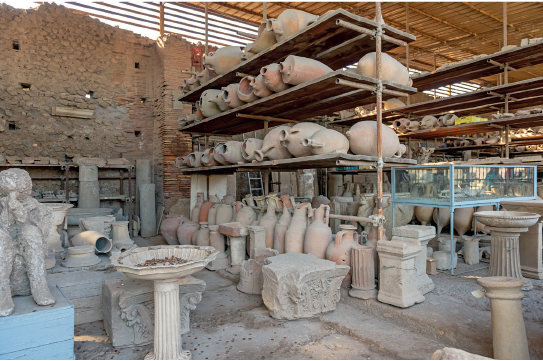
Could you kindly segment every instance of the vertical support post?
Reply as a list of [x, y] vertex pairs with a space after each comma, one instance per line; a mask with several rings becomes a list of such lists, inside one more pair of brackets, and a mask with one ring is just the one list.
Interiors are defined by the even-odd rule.
[[204, 136], [205, 144], [205, 149], [209, 149], [209, 136], [207, 135]]
[[69, 167], [67, 164], [65, 167], [65, 198], [67, 203], [70, 203], [69, 190]]
[[[433, 59], [433, 69], [435, 73], [436, 70], [436, 54], [434, 54]], [[437, 97], [437, 89], [434, 89], [434, 101]]]
[[264, 130], [265, 134], [263, 135], [267, 135], [269, 131], [269, 121], [265, 120], [264, 123]]
[[269, 193], [269, 176], [270, 172], [271, 171], [267, 170], [263, 172], [264, 178], [264, 195], [266, 195], [266, 197]]
[[[382, 81], [382, 76], [381, 72], [382, 68], [382, 36], [383, 32], [381, 23], [380, 21], [375, 36], [376, 46], [376, 76], [378, 83], [376, 94], [377, 118], [377, 155], [378, 159], [377, 164], [377, 215], [382, 218], [383, 216], [383, 204], [382, 200], [383, 192], [383, 170], [382, 147], [382, 88], [383, 90]], [[375, 8], [376, 12], [375, 19], [382, 19], [381, 6], [381, 2], [376, 2]], [[380, 224], [378, 228], [378, 240], [382, 240], [384, 231], [383, 224]]]
[[[407, 44], [406, 49], [406, 67], [409, 75], [410, 65], [409, 66], [410, 49], [409, 44]], [[406, 33], [409, 33], [409, 4], [410, 3], [406, 2]], [[407, 105], [410, 105], [410, 95], [407, 95]]]
[[[451, 275], [454, 275], [454, 257], [456, 246], [455, 248], [454, 235], [454, 209], [453, 207], [450, 211], [450, 229], [451, 227], [450, 236], [450, 241], [451, 249], [450, 247], [451, 255]], [[453, 194], [453, 192], [450, 193]], [[452, 183], [451, 186], [452, 188]]]
[[510, 126], [508, 125], [506, 125], [505, 130], [505, 135], [506, 139], [505, 144], [506, 142], [505, 151], [505, 158], [509, 159], [509, 133]]
[[[507, 2], [504, 2], [503, 5], [503, 47], [507, 46], [508, 38], [507, 40], [508, 35], [507, 22]], [[504, 67], [504, 80], [503, 84], [508, 84], [508, 71], [507, 67], [508, 66]]]
[[208, 4], [206, 1], [205, 6], [205, 54], [207, 57], [208, 53]]
[[164, 2], [160, 2], [159, 5], [159, 25], [160, 35], [164, 35], [164, 6], [165, 6]]
[[263, 2], [263, 22], [266, 22], [267, 20], [267, 3], [265, 2]]
[[119, 169], [120, 185], [120, 195], [124, 195], [124, 180], [123, 169], [121, 168]]
[[448, 93], [449, 97], [452, 96], [452, 85], [448, 85]]
[[132, 199], [133, 195], [132, 186], [132, 169], [130, 166], [128, 169], [128, 188], [129, 196], [128, 203], [129, 223], [129, 233], [132, 237], [133, 236], [133, 232], [132, 207]]

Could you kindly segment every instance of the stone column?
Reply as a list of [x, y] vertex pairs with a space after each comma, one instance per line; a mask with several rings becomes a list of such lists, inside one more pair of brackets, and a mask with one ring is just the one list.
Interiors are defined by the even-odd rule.
[[416, 281], [415, 259], [421, 250], [421, 247], [416, 245], [402, 242], [390, 241], [378, 241], [377, 246], [377, 252], [379, 257], [380, 269], [380, 287], [377, 299], [381, 302], [390, 304], [399, 307], [405, 308], [415, 304], [423, 302], [425, 298], [418, 289]]
[[352, 288], [348, 293], [352, 297], [363, 299], [371, 299], [377, 297], [377, 291], [375, 288], [375, 270], [373, 248], [366, 246], [361, 246], [360, 248], [351, 248], [351, 262], [352, 284]]
[[521, 300], [524, 296], [520, 289], [525, 285], [521, 279], [508, 277], [487, 277], [477, 279], [477, 283], [486, 289], [485, 295], [490, 301], [492, 330], [493, 348], [494, 353], [493, 358], [500, 360], [529, 360], [529, 356], [528, 345], [521, 304]]
[[125, 250], [134, 244], [130, 237], [128, 229], [128, 221], [117, 221], [112, 223], [112, 238], [113, 246], [120, 250]]
[[463, 252], [464, 258], [464, 262], [469, 265], [474, 265], [479, 264], [479, 244], [480, 238], [461, 236], [464, 243]]
[[156, 236], [156, 222], [155, 199], [155, 184], [143, 184], [139, 186], [140, 201], [140, 211], [141, 233], [141, 237], [151, 237]]
[[98, 166], [94, 165], [79, 165], [79, 185], [78, 208], [100, 208], [99, 188], [98, 175]]
[[235, 237], [229, 236], [230, 254], [230, 268], [227, 269], [227, 271], [233, 274], [239, 274], [242, 264], [245, 259], [246, 247], [246, 236]]
[[155, 318], [154, 327], [154, 350], [145, 356], [145, 360], [187, 360], [191, 358], [191, 352], [182, 349], [181, 322], [179, 295], [179, 279], [169, 279], [165, 280], [154, 280], [154, 287]]
[[135, 206], [136, 210], [136, 215], [140, 216], [140, 201], [139, 186], [143, 184], [153, 184], [152, 175], [152, 170], [151, 160], [145, 159], [137, 159], [136, 162], [136, 202]]

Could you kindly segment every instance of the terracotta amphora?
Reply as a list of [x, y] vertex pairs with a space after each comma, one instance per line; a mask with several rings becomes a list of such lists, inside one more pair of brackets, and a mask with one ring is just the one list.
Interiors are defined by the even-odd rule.
[[454, 228], [460, 236], [462, 236], [471, 229], [472, 225], [474, 211], [474, 207], [467, 207], [463, 208], [458, 208], [454, 210]]
[[290, 194], [281, 194], [281, 196], [280, 196], [282, 204], [288, 208], [288, 209], [292, 209], [293, 208], [295, 204], [294, 197], [289, 195]]
[[344, 135], [337, 131], [332, 129], [323, 129], [315, 133], [309, 138], [305, 138], [302, 140], [302, 144], [310, 149], [312, 154], [316, 155], [338, 153], [347, 153], [349, 150], [349, 140]]
[[314, 220], [308, 227], [305, 233], [304, 244], [304, 253], [309, 254], [310, 253], [321, 259], [325, 259], [326, 255], [326, 251], [332, 239], [332, 231], [329, 225], [329, 218], [330, 206], [324, 204], [313, 210]]
[[[447, 208], [439, 208], [439, 230], [438, 228], [439, 233], [440, 233], [442, 229], [446, 226], [450, 224], [450, 210]], [[435, 208], [432, 216], [433, 220], [436, 224], [437, 226], [438, 222], [437, 213], [438, 208]]]
[[272, 204], [268, 204], [267, 211], [265, 215], [260, 219], [259, 225], [265, 227], [266, 231], [266, 248], [272, 248], [274, 241], [274, 235], [275, 227], [278, 222], [278, 220], [275, 214], [276, 207]]
[[411, 121], [409, 127], [408, 126], [410, 132], [411, 131], [415, 131], [419, 130], [420, 126], [420, 122], [418, 121]]
[[200, 85], [204, 85], [208, 83], [211, 79], [212, 78], [216, 76], [216, 73], [214, 72], [210, 72], [209, 69], [206, 68], [196, 76], [198, 81], [199, 81]]
[[258, 34], [256, 38], [253, 43], [247, 45], [245, 49], [246, 53], [250, 52], [251, 53], [257, 54], [268, 48], [277, 42], [275, 35], [275, 33], [266, 29], [267, 25], [267, 22], [262, 22], [258, 29]]
[[[346, 265], [350, 267], [351, 263], [350, 261], [351, 251], [352, 248], [356, 248], [360, 246], [358, 242], [358, 235], [356, 232], [356, 227], [349, 225], [340, 225], [341, 232], [340, 230], [336, 235], [335, 241], [330, 243], [326, 249], [325, 256], [326, 260], [332, 261], [339, 265]], [[345, 277], [342, 283], [342, 287], [347, 287], [351, 282], [351, 272], [349, 272]]]
[[255, 159], [259, 162], [263, 161], [266, 159], [271, 160], [275, 160], [291, 158], [292, 154], [288, 150], [287, 148], [282, 145], [279, 139], [279, 133], [283, 130], [287, 130], [290, 128], [286, 126], [280, 126], [270, 130], [263, 140], [263, 144], [260, 150], [255, 151]]
[[435, 187], [433, 183], [426, 183], [424, 186], [424, 196], [427, 197], [432, 197], [434, 194]]
[[384, 100], [383, 103], [383, 108], [386, 110], [392, 110], [392, 109], [404, 107], [405, 105], [403, 102], [396, 98], [391, 98], [393, 99]]
[[[409, 75], [408, 69], [398, 61], [386, 53], [383, 52], [381, 60], [382, 71], [381, 72], [382, 80], [388, 80], [403, 85], [412, 86], [412, 81]], [[376, 54], [374, 51], [363, 56], [358, 63], [356, 72], [361, 75], [373, 78], [376, 78]]]
[[191, 241], [192, 237], [200, 228], [198, 223], [188, 220], [180, 222], [176, 232], [179, 245], [188, 245], [192, 244]]
[[[400, 144], [397, 151], [392, 157], [395, 158], [401, 158], [407, 151], [407, 146], [403, 144], [400, 143]], [[385, 191], [384, 187], [383, 190], [384, 191]], [[388, 189], [387, 191], [389, 191]]]
[[209, 166], [207, 167], [214, 166], [220, 166], [221, 164], [215, 160], [214, 156], [213, 155], [213, 148], [209, 148], [211, 149], [206, 149], [203, 153], [201, 159], [201, 164], [204, 166]]
[[235, 201], [235, 197], [233, 195], [227, 194], [222, 198], [221, 203], [230, 205], [234, 203]]
[[215, 102], [212, 102], [212, 100], [215, 100], [218, 95], [222, 92], [221, 90], [211, 89], [206, 89], [202, 94], [199, 100], [199, 108], [203, 115], [207, 118], [222, 113], [222, 111]]
[[183, 80], [183, 84], [184, 88], [188, 88], [189, 91], [191, 91], [195, 89], [201, 85], [197, 79], [196, 74], [193, 74], [192, 76], [187, 79], [185, 79]]
[[436, 117], [429, 115], [428, 115], [424, 117], [423, 118], [420, 122], [420, 129], [430, 129], [437, 128], [438, 124], [438, 120]]
[[221, 92], [217, 95], [215, 99], [211, 99], [210, 101], [214, 103], [218, 106], [220, 110], [224, 112], [225, 111], [232, 109], [227, 103], [226, 105], [224, 94], [225, 90], [221, 89]]
[[283, 202], [283, 212], [281, 216], [275, 226], [273, 244], [273, 249], [277, 250], [280, 254], [285, 253], [285, 238], [286, 232], [291, 222], [292, 217], [289, 210]]
[[209, 209], [208, 214], [208, 225], [216, 225], [216, 217], [218, 209], [221, 205], [220, 203], [216, 203]]
[[238, 98], [242, 101], [249, 103], [259, 99], [254, 93], [253, 88], [251, 84], [253, 82], [254, 78], [255, 77], [249, 76], [242, 78], [239, 84], [237, 91]]
[[230, 164], [229, 162], [225, 160], [223, 156], [220, 152], [220, 150], [223, 150], [224, 151], [223, 145], [225, 144], [223, 143], [218, 143], [213, 149], [213, 158], [219, 163], [223, 165], [227, 165]]
[[307, 122], [300, 122], [295, 125], [289, 129], [283, 129], [279, 134], [279, 139], [282, 145], [286, 147], [291, 154], [295, 157], [303, 157], [313, 155], [311, 148], [303, 145], [302, 140], [306, 138], [311, 138], [313, 134], [317, 132], [326, 128], [315, 123]]
[[177, 230], [181, 222], [190, 220], [183, 215], [175, 214], [171, 215], [167, 215], [165, 219], [161, 222], [160, 227], [160, 232], [166, 241], [170, 245], [179, 245], [177, 234]]
[[191, 220], [194, 222], [199, 222], [199, 216], [201, 207], [204, 202], [204, 193], [202, 192], [198, 192], [197, 195], [197, 201], [195, 206], [192, 210], [191, 215]]
[[[377, 156], [377, 123], [374, 121], [361, 121], [352, 126], [346, 134], [350, 144], [350, 149], [353, 154], [360, 155]], [[397, 134], [389, 127], [383, 124], [382, 127], [382, 157], [392, 157], [397, 151], [400, 143]]]
[[316, 197], [313, 197], [311, 204], [312, 208], [315, 209], [319, 208], [322, 205], [329, 205], [330, 201], [331, 202], [328, 198], [323, 195], [320, 195]]
[[210, 231], [207, 222], [200, 222], [200, 229], [197, 233], [195, 246], [209, 246], [210, 244]]
[[246, 161], [250, 162], [254, 160], [255, 160], [255, 152], [256, 150], [260, 150], [262, 148], [263, 140], [255, 138], [248, 138], [243, 144], [241, 149], [242, 155], [242, 156]]
[[209, 195], [209, 201], [213, 203], [219, 203], [221, 202], [217, 194], [213, 195]]
[[187, 162], [188, 166], [193, 167], [201, 167], [201, 159], [204, 153], [202, 152], [193, 152], [188, 155]]
[[243, 205], [243, 206], [236, 214], [235, 218], [235, 222], [240, 222], [247, 226], [251, 225], [253, 222], [257, 220], [257, 216], [255, 212], [252, 208], [245, 205]]
[[231, 222], [233, 220], [234, 212], [232, 205], [228, 204], [221, 204], [217, 209], [216, 217], [215, 220], [215, 224], [218, 225]]
[[309, 23], [317, 20], [318, 16], [299, 10], [291, 9], [287, 9], [280, 14], [277, 19], [271, 18], [267, 20], [266, 30], [274, 33], [277, 42], [279, 42], [302, 30], [307, 27]]
[[451, 126], [455, 125], [455, 119], [459, 118], [454, 114], [446, 114], [440, 118], [444, 126]]
[[256, 205], [256, 203], [252, 194], [247, 194], [242, 200], [242, 202], [246, 205], [251, 207], [255, 207]]
[[239, 83], [234, 83], [222, 88], [224, 101], [226, 105], [227, 105], [231, 108], [236, 108], [246, 104], [245, 102], [240, 99], [239, 98], [238, 93]]
[[415, 206], [415, 215], [416, 217], [421, 223], [424, 226], [429, 222], [431, 221], [434, 207]]
[[495, 144], [499, 142], [500, 141], [500, 137], [496, 136], [494, 137], [492, 137], [486, 140], [486, 144]]
[[[477, 233], [481, 233], [488, 234], [490, 233], [481, 222], [477, 221], [475, 217], [473, 217], [472, 226], [473, 227], [475, 227], [475, 221], [476, 223], [476, 229]], [[490, 205], [486, 206], [481, 206], [477, 207], [476, 212], [489, 211], [494, 211], [494, 206]]]
[[194, 233], [191, 238], [191, 242], [190, 244], [192, 245], [196, 245], [196, 242], [199, 231], [199, 228], [198, 231], [194, 232]]
[[260, 73], [263, 77], [264, 83], [268, 89], [274, 92], [280, 92], [289, 88], [291, 86], [283, 82], [280, 65], [276, 63], [267, 65], [261, 68]]
[[277, 194], [275, 193], [270, 193], [265, 197], [267, 204], [273, 205], [276, 209], [280, 209], [282, 208], [282, 204], [281, 200]]
[[393, 127], [396, 131], [401, 132], [405, 132], [409, 130], [409, 127], [411, 122], [409, 119], [405, 118], [399, 118], [401, 119], [394, 120], [393, 123]]
[[233, 141], [227, 141], [226, 143], [217, 145], [215, 148], [215, 152], [219, 153], [223, 158], [223, 159], [229, 163], [235, 164], [240, 163], [244, 163], [245, 159], [243, 158], [241, 150], [243, 142]]
[[234, 67], [241, 63], [242, 48], [238, 46], [226, 46], [218, 49], [214, 52], [210, 52], [203, 56], [203, 65], [208, 69], [215, 72], [217, 74], [224, 74]]
[[291, 220], [290, 225], [287, 230], [285, 236], [285, 253], [303, 253], [304, 248], [304, 244], [305, 232], [307, 228], [308, 216], [308, 211], [310, 208], [310, 203], [302, 203], [295, 208], [293, 216]]
[[202, 222], [208, 222], [208, 218], [209, 210], [213, 207], [214, 203], [208, 201], [203, 203], [200, 209], [199, 220], [200, 224]]
[[261, 98], [266, 97], [272, 94], [273, 92], [265, 85], [263, 76], [260, 74], [256, 77], [254, 77], [250, 84], [253, 88], [253, 92], [256, 96]]
[[202, 117], [196, 114], [187, 114], [185, 117], [186, 124], [190, 124], [196, 121], [198, 121], [202, 119]]
[[292, 85], [298, 85], [317, 78], [329, 73], [333, 70], [317, 60], [291, 55], [289, 55], [284, 61], [280, 63], [282, 78], [284, 83]]

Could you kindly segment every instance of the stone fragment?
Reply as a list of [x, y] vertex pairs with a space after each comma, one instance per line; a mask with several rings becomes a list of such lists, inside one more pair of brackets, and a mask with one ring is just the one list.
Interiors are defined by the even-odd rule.
[[249, 258], [254, 260], [255, 256], [255, 248], [266, 248], [266, 228], [262, 226], [248, 226], [249, 236]]
[[241, 292], [249, 294], [262, 294], [262, 273], [261, 269], [265, 259], [279, 255], [279, 251], [268, 248], [257, 248], [253, 250], [254, 255], [254, 259], [250, 259], [243, 262], [240, 272], [240, 280], [236, 288]]
[[352, 289], [349, 292], [349, 296], [362, 299], [371, 299], [377, 297], [377, 291], [375, 288], [375, 267], [374, 252], [372, 247], [365, 246], [361, 246], [357, 248], [351, 248]]
[[66, 259], [61, 262], [61, 266], [71, 268], [90, 266], [98, 264], [102, 261], [95, 253], [95, 247], [88, 245], [90, 246], [79, 246], [69, 247], [67, 250], [67, 254]]
[[[451, 253], [449, 252], [442, 251], [438, 251], [433, 253], [432, 258], [436, 259], [436, 268], [439, 270], [450, 270], [451, 268]], [[458, 254], [454, 253], [454, 263], [453, 268], [457, 268], [457, 255]]]
[[462, 236], [462, 238], [464, 245], [461, 251], [462, 251], [464, 258], [464, 262], [469, 265], [479, 264], [479, 244], [480, 238]]
[[493, 359], [466, 352], [459, 349], [446, 347], [436, 351], [432, 355], [431, 360], [491, 360]]
[[156, 236], [156, 223], [155, 200], [155, 184], [141, 184], [139, 187], [140, 201], [141, 237], [151, 237]]

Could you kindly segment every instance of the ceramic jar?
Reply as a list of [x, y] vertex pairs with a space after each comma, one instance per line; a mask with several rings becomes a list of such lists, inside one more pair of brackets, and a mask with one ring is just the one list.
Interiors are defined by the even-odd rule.
[[334, 153], [347, 153], [349, 150], [349, 141], [344, 135], [339, 132], [332, 129], [322, 129], [313, 134], [310, 138], [305, 138], [302, 140], [302, 144], [310, 149], [313, 155], [329, 154]]
[[188, 221], [181, 221], [177, 229], [177, 240], [180, 245], [190, 245], [192, 244], [191, 240], [193, 236], [200, 228], [198, 223], [192, 221], [186, 220]]
[[200, 85], [203, 85], [208, 83], [211, 78], [216, 76], [216, 73], [214, 72], [210, 72], [207, 68], [198, 74], [197, 75], [197, 79]]
[[224, 151], [224, 143], [218, 143], [213, 149], [213, 158], [219, 163], [223, 165], [227, 165], [230, 163], [226, 161], [220, 151]]
[[202, 192], [198, 192], [197, 195], [197, 201], [195, 206], [192, 210], [191, 215], [191, 220], [194, 222], [199, 222], [199, 218], [200, 210], [201, 207], [204, 202], [204, 193]]
[[[386, 53], [382, 53], [381, 62], [381, 74], [382, 80], [388, 80], [403, 85], [412, 86], [412, 81], [409, 75], [408, 69], [395, 59]], [[376, 78], [376, 54], [374, 51], [363, 56], [358, 63], [356, 72], [357, 74], [373, 78]]]
[[409, 131], [415, 131], [419, 130], [420, 126], [420, 122], [418, 121], [411, 121], [409, 127], [408, 125]]
[[459, 118], [456, 115], [452, 114], [447, 114], [441, 117], [440, 118], [442, 123], [446, 126], [451, 126], [455, 125], [455, 119]]
[[225, 161], [233, 164], [242, 163], [246, 162], [242, 155], [242, 150], [243, 142], [233, 141], [227, 141], [226, 143], [217, 145], [215, 148], [215, 152], [220, 154]]
[[289, 129], [283, 129], [279, 134], [279, 139], [282, 145], [287, 148], [290, 153], [295, 157], [303, 157], [312, 155], [311, 148], [303, 145], [302, 140], [306, 138], [311, 138], [313, 134], [317, 132], [326, 128], [315, 123], [305, 122], [300, 122], [295, 125]]
[[[447, 208], [439, 208], [439, 227], [438, 232], [441, 233], [441, 230], [446, 226], [450, 224], [450, 210]], [[436, 224], [437, 225], [438, 224], [438, 220], [437, 215], [438, 208], [435, 208], [433, 212], [433, 217], [432, 215], [433, 220]]]
[[272, 205], [277, 209], [278, 209], [282, 208], [282, 204], [281, 200], [276, 193], [269, 193], [265, 198], [267, 204]]
[[235, 220], [236, 222], [240, 222], [247, 226], [252, 225], [252, 224], [255, 220], [256, 222], [257, 216], [255, 212], [251, 207], [243, 205], [243, 207], [236, 213]]
[[242, 200], [242, 202], [246, 205], [251, 207], [255, 207], [256, 205], [256, 204], [252, 195], [253, 194], [247, 194]]
[[285, 253], [303, 253], [304, 249], [304, 242], [305, 234], [307, 227], [307, 223], [308, 211], [310, 208], [310, 203], [302, 203], [295, 208], [293, 216], [291, 220], [290, 225], [287, 230], [285, 236]]
[[392, 110], [392, 109], [404, 107], [405, 105], [403, 102], [396, 98], [391, 98], [393, 99], [384, 100], [383, 103], [383, 108], [386, 110]]
[[276, 225], [274, 230], [273, 249], [277, 250], [280, 254], [285, 253], [285, 238], [286, 232], [291, 222], [292, 217], [289, 210], [283, 202], [283, 212]]
[[474, 209], [473, 207], [467, 207], [463, 208], [458, 208], [454, 210], [454, 228], [460, 236], [462, 236], [471, 229], [473, 219]]
[[267, 88], [274, 92], [280, 92], [289, 88], [291, 86], [284, 83], [282, 77], [280, 64], [274, 63], [268, 65], [261, 68], [260, 73], [263, 77], [263, 81]]
[[213, 155], [213, 148], [209, 148], [211, 149], [206, 149], [203, 153], [201, 157], [201, 164], [208, 167], [213, 166], [217, 166], [221, 165], [220, 163], [216, 161]]
[[[335, 241], [329, 244], [326, 250], [325, 256], [326, 260], [332, 261], [339, 265], [346, 265], [350, 267], [351, 263], [350, 259], [351, 257], [351, 248], [359, 248], [358, 235], [356, 232], [356, 227], [349, 225], [340, 225], [341, 230], [336, 235]], [[348, 286], [351, 282], [351, 272], [345, 276], [342, 285]]]
[[429, 115], [428, 115], [424, 117], [423, 118], [420, 122], [420, 129], [428, 129], [437, 128], [438, 122], [437, 118], [433, 116]]
[[232, 109], [231, 108], [227, 103], [226, 105], [224, 94], [225, 90], [221, 89], [220, 94], [219, 92], [215, 99], [211, 99], [210, 101], [216, 104], [222, 112]]
[[202, 94], [199, 100], [199, 108], [204, 117], [210, 117], [221, 113], [222, 112], [216, 103], [211, 100], [216, 100], [216, 97], [223, 91], [214, 89], [206, 89]]
[[280, 198], [283, 205], [287, 207], [288, 209], [292, 209], [295, 203], [294, 198], [295, 197], [288, 195], [290, 194], [281, 194]]
[[184, 216], [177, 214], [173, 214], [171, 215], [167, 215], [165, 219], [161, 222], [160, 227], [160, 232], [166, 241], [170, 245], [179, 245], [177, 234], [177, 230], [179, 226], [182, 221], [188, 221], [189, 219]]
[[235, 201], [235, 197], [232, 195], [228, 194], [223, 197], [221, 202], [224, 204], [230, 205], [234, 203]]
[[213, 207], [214, 203], [208, 201], [203, 203], [200, 209], [199, 220], [197, 220], [201, 223], [202, 222], [208, 222], [208, 218], [209, 210]]
[[297, 56], [293, 55], [289, 55], [284, 61], [280, 63], [282, 78], [284, 83], [292, 85], [298, 85], [317, 78], [329, 73], [333, 70], [317, 60]]
[[246, 103], [239, 98], [238, 93], [239, 83], [234, 83], [222, 88], [223, 96], [225, 104], [231, 108], [236, 108], [246, 104]]
[[254, 77], [250, 84], [253, 88], [253, 92], [256, 96], [261, 98], [266, 97], [272, 94], [273, 92], [265, 85], [263, 76], [260, 74], [256, 77]]
[[242, 156], [246, 161], [250, 162], [254, 160], [255, 160], [255, 151], [259, 150], [262, 148], [263, 140], [255, 138], [248, 138], [243, 144], [241, 150]]
[[329, 225], [329, 219], [330, 205], [321, 205], [313, 211], [314, 219], [312, 223], [307, 228], [305, 234], [303, 251], [306, 255], [310, 253], [321, 259], [325, 259], [326, 255], [326, 251], [329, 245], [332, 241], [332, 231]]
[[208, 216], [208, 225], [216, 225], [216, 217], [218, 209], [221, 205], [220, 203], [216, 203], [209, 209]]
[[218, 75], [227, 73], [230, 69], [236, 66], [241, 63], [242, 49], [238, 46], [224, 46], [226, 47], [219, 48], [215, 51], [203, 56], [203, 65], [208, 69], [215, 72]]
[[318, 16], [299, 10], [291, 9], [287, 9], [280, 14], [276, 19], [272, 18], [267, 20], [266, 30], [274, 33], [277, 42], [279, 42], [302, 30], [307, 27], [309, 23], [317, 20]]
[[267, 30], [267, 21], [260, 24], [258, 29], [258, 33], [257, 37], [254, 42], [247, 45], [245, 49], [245, 53], [249, 53], [257, 54], [268, 48], [277, 42], [274, 32]]
[[232, 222], [234, 214], [233, 208], [232, 205], [228, 204], [221, 204], [217, 209], [217, 211], [215, 219], [215, 223], [216, 225], [220, 225], [226, 223]]
[[285, 126], [280, 126], [270, 130], [263, 140], [262, 148], [254, 152], [255, 154], [255, 159], [260, 162], [266, 159], [273, 160], [286, 159], [292, 157], [292, 155], [287, 148], [282, 145], [279, 139], [279, 133], [283, 130], [289, 130], [289, 127]]
[[201, 159], [204, 153], [202, 152], [193, 152], [188, 155], [187, 162], [188, 166], [193, 167], [199, 167], [203, 164], [201, 164]]
[[254, 94], [252, 85], [251, 85], [255, 77], [249, 76], [246, 77], [242, 78], [239, 84], [237, 91], [238, 98], [242, 101], [248, 103], [252, 102], [258, 99], [260, 99]]
[[401, 132], [405, 132], [409, 130], [409, 127], [411, 122], [409, 119], [405, 118], [401, 118], [393, 121], [393, 126], [396, 131]]
[[200, 230], [198, 230], [196, 238], [196, 242], [195, 245], [198, 246], [210, 246], [210, 231], [207, 222], [200, 222]]
[[[377, 123], [374, 121], [361, 121], [352, 126], [346, 134], [350, 144], [350, 149], [354, 154], [359, 155], [377, 156]], [[387, 158], [392, 157], [397, 151], [400, 143], [397, 134], [391, 129], [383, 124], [382, 127], [382, 157]]]
[[275, 227], [278, 222], [278, 220], [275, 214], [276, 207], [272, 204], [268, 204], [267, 211], [265, 215], [260, 219], [259, 225], [265, 227], [266, 231], [266, 248], [273, 248]]
[[434, 207], [415, 206], [415, 215], [416, 217], [421, 223], [424, 226], [429, 222], [431, 221]]
[[313, 197], [311, 204], [312, 208], [315, 209], [319, 208], [322, 205], [329, 205], [331, 201], [326, 197], [324, 195], [320, 195], [316, 197]]

